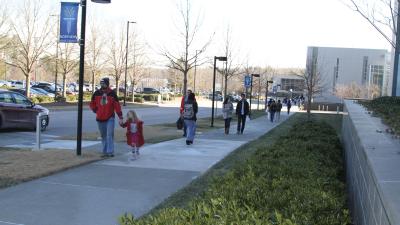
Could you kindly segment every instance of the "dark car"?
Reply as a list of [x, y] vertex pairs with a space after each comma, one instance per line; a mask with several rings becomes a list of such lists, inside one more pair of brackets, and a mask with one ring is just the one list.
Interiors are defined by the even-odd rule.
[[157, 89], [153, 88], [143, 88], [143, 89], [142, 93], [147, 94], [159, 94], [160, 93]]
[[36, 129], [36, 118], [39, 112], [43, 114], [40, 122], [41, 126], [41, 130], [45, 130], [49, 123], [49, 110], [41, 106], [31, 102], [30, 100], [23, 95], [19, 93], [7, 90], [0, 89], [0, 128], [21, 128]]

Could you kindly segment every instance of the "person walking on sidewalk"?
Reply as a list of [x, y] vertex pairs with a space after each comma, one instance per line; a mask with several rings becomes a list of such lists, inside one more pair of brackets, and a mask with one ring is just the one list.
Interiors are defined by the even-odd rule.
[[196, 130], [196, 122], [197, 118], [196, 115], [198, 111], [198, 105], [196, 101], [194, 93], [190, 93], [187, 99], [184, 104], [183, 114], [184, 122], [187, 128], [186, 143], [188, 145], [193, 144], [193, 142]]
[[[184, 105], [188, 98], [188, 96], [193, 92], [189, 89], [188, 89], [185, 95], [182, 96], [180, 110], [180, 115], [182, 119], [183, 117]], [[183, 137], [186, 137], [187, 135], [187, 128], [185, 123], [184, 122], [183, 133]]]
[[291, 113], [290, 112], [291, 104], [291, 99], [288, 99], [287, 106], [287, 114]]
[[109, 78], [103, 78], [100, 82], [101, 88], [95, 92], [92, 96], [90, 104], [90, 108], [96, 115], [96, 119], [101, 136], [102, 140], [102, 147], [103, 157], [114, 157], [114, 139], [115, 117], [115, 111], [119, 118], [119, 124], [122, 124], [123, 118], [120, 104], [118, 100], [118, 96], [116, 95], [115, 91], [111, 90], [109, 86]]
[[282, 107], [282, 104], [280, 100], [279, 99], [276, 105], [276, 121], [278, 121], [279, 123], [280, 119], [280, 115]]
[[245, 127], [246, 117], [249, 113], [249, 104], [246, 99], [246, 97], [244, 93], [242, 93], [241, 96], [241, 100], [237, 103], [236, 110], [236, 114], [238, 119], [237, 128], [237, 134], [243, 134], [244, 129]]
[[143, 126], [143, 121], [140, 120], [134, 110], [130, 110], [127, 114], [127, 119], [125, 123], [121, 124], [121, 127], [126, 128], [127, 128], [126, 136], [127, 138], [127, 144], [132, 147], [132, 159], [134, 159], [138, 158], [139, 154], [139, 148], [144, 145]]
[[230, 96], [227, 96], [224, 101], [223, 104], [222, 113], [223, 111], [223, 116], [225, 124], [225, 134], [229, 134], [230, 124], [232, 118], [233, 108], [233, 104], [232, 104]]
[[277, 110], [277, 105], [275, 101], [276, 100], [273, 100], [270, 106], [270, 121], [273, 122], [274, 122], [274, 117]]

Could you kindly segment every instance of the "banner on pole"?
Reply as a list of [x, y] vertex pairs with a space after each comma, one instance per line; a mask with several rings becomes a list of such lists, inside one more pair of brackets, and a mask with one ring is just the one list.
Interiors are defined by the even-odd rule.
[[248, 88], [251, 86], [251, 77], [247, 75], [246, 74], [244, 81], [244, 85], [247, 89]]
[[77, 20], [79, 8], [79, 3], [73, 2], [61, 2], [60, 24], [60, 36], [59, 34], [60, 39], [59, 41], [63, 43], [76, 43], [78, 42], [77, 31]]

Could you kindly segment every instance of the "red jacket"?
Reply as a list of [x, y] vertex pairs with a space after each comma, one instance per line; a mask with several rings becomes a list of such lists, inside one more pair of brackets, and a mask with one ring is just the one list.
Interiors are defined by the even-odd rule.
[[[126, 138], [127, 136], [127, 144], [131, 146], [133, 145], [131, 144], [136, 144], [136, 147], [140, 147], [144, 144], [143, 127], [143, 121], [139, 120], [133, 121], [129, 120], [122, 124], [122, 127], [127, 127]], [[136, 123], [136, 126], [137, 130], [135, 133], [131, 133], [131, 123]]]
[[107, 121], [109, 118], [114, 117], [114, 111], [115, 111], [120, 119], [122, 119], [123, 118], [120, 104], [119, 105], [118, 97], [114, 91], [109, 88], [108, 88], [104, 90], [101, 89], [96, 91], [93, 95], [90, 104], [90, 108], [95, 114], [96, 112], [96, 120], [99, 121]]

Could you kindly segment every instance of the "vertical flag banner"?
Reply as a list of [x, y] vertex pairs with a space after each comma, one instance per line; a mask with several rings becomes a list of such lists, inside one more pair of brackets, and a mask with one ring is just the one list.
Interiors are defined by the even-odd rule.
[[73, 2], [61, 2], [60, 24], [60, 42], [65, 43], [76, 43], [78, 42], [77, 31], [77, 20], [79, 8], [79, 3]]

